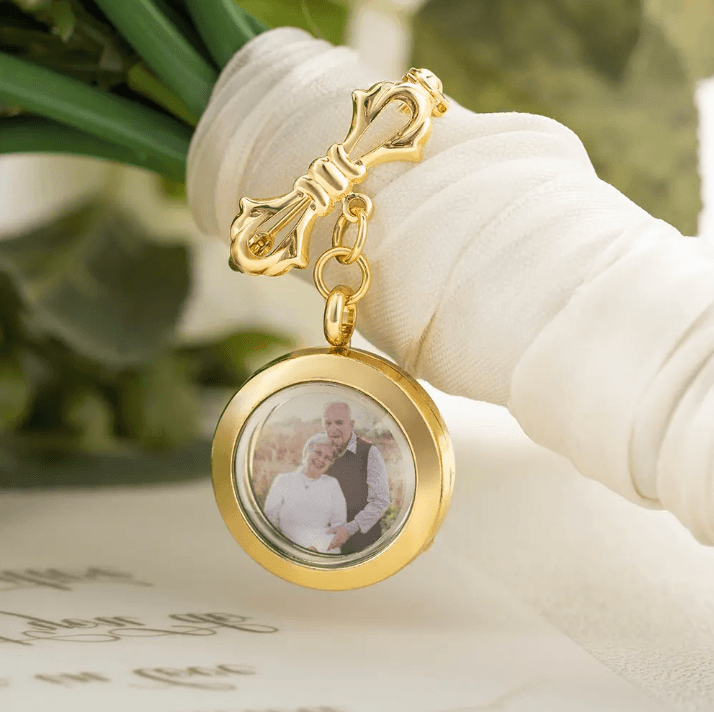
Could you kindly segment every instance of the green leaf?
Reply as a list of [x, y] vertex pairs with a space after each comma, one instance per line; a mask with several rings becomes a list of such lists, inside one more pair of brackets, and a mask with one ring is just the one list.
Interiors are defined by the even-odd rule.
[[32, 390], [20, 361], [15, 355], [0, 355], [0, 431], [11, 428], [19, 424], [28, 412], [32, 395]]
[[119, 399], [123, 428], [130, 437], [150, 447], [160, 448], [179, 445], [196, 437], [199, 430], [199, 412], [198, 391], [191, 381], [186, 362], [175, 356], [168, 356], [150, 364], [139, 372], [126, 376], [120, 384]]
[[185, 0], [154, 0], [155, 3], [164, 14], [168, 18], [209, 64], [217, 70], [218, 66], [212, 60], [211, 53], [199, 33], [188, 10]]
[[161, 187], [163, 194], [172, 200], [176, 200], [180, 203], [185, 203], [186, 199], [186, 187], [185, 182], [173, 181], [167, 178], [163, 177], [161, 181]]
[[0, 52], [0, 101], [16, 104], [27, 110], [69, 125], [147, 156], [162, 174], [176, 176], [184, 173], [191, 132], [191, 128], [173, 118], [129, 100], [87, 85], [82, 82]]
[[240, 0], [240, 5], [252, 15], [265, 23], [270, 27], [289, 26], [303, 28], [318, 37], [323, 38], [334, 44], [342, 44], [345, 39], [345, 32], [349, 9], [348, 5], [332, 0], [295, 0], [291, 2], [284, 2], [273, 0]]
[[84, 451], [100, 451], [110, 449], [114, 442], [114, 415], [111, 404], [107, 400], [97, 389], [85, 387], [73, 390], [66, 399], [63, 405], [62, 421], [68, 426], [75, 436], [77, 445]]
[[143, 63], [138, 63], [130, 69], [127, 78], [128, 87], [142, 95], [147, 97], [194, 127], [198, 124], [199, 114], [195, 114], [180, 96], [176, 94], [151, 73]]
[[156, 244], [150, 241], [126, 217], [96, 206], [90, 206], [20, 236], [0, 242], [0, 270], [9, 274], [24, 306], [23, 319], [32, 332], [56, 339], [86, 359], [116, 369], [147, 362], [171, 342], [189, 287], [188, 254], [184, 246]]
[[161, 173], [165, 179], [183, 185], [184, 172], [183, 167], [174, 173], [166, 166], [161, 164], [154, 156], [127, 148], [72, 127], [43, 117], [22, 114], [22, 115], [0, 118], [0, 154], [21, 153], [51, 153], [84, 155], [136, 166]]
[[222, 68], [235, 53], [251, 39], [268, 27], [261, 27], [260, 23], [233, 0], [185, 0], [185, 4], [204, 42], [211, 52], [214, 59], [218, 66]]
[[275, 334], [257, 331], [245, 331], [233, 334], [217, 342], [182, 348], [180, 353], [191, 365], [194, 381], [202, 386], [232, 388], [239, 388], [253, 372], [274, 358], [289, 351], [294, 345], [291, 339]]
[[205, 107], [218, 74], [185, 37], [159, 6], [151, 0], [95, 0], [105, 14], [157, 75], [184, 101], [190, 112], [199, 117]]
[[[642, 0], [552, 0], [546, 6], [552, 13], [545, 24], [549, 28], [560, 28], [560, 38], [566, 32], [573, 35], [585, 63], [590, 63], [595, 69], [606, 77], [616, 80], [622, 78], [640, 35], [642, 15]], [[557, 33], [553, 39], [560, 39]], [[513, 8], [518, 10], [522, 13], [522, 8]], [[549, 51], [544, 47], [542, 51]]]
[[697, 80], [714, 76], [714, 2], [710, 0], [643, 0], [646, 14], [651, 21], [658, 25], [668, 40], [682, 58], [690, 78]]
[[166, 482], [186, 481], [210, 476], [211, 441], [197, 440], [167, 451], [150, 451], [124, 442], [114, 453], [94, 453], [77, 450], [74, 438], [40, 435], [6, 435], [0, 439], [0, 486], [13, 488], [54, 487], [122, 486]]
[[[638, 3], [622, 1], [577, 3], [573, 0], [536, 0], [526, 3], [514, 0], [492, 3], [463, 0], [430, 0], [415, 18], [414, 65], [428, 67], [442, 79], [446, 93], [475, 112], [520, 111], [548, 115], [574, 130], [584, 142], [598, 174], [652, 214], [675, 225], [686, 234], [695, 234], [700, 204], [697, 165], [697, 113], [694, 104], [694, 85], [680, 56], [658, 25], [643, 16], [637, 33], [632, 29]], [[593, 25], [585, 20], [599, 5], [600, 22]]]
[[15, 4], [24, 10], [25, 15], [10, 8], [0, 6], [0, 49], [9, 54], [105, 89], [124, 83], [128, 69], [137, 61], [136, 55], [114, 29], [90, 13], [76, 0], [49, 0], [42, 2], [14, 0]]
[[233, 334], [214, 345], [213, 350], [218, 355], [224, 366], [240, 383], [259, 367], [277, 356], [285, 353], [293, 346], [293, 342], [287, 337], [271, 333], [256, 331], [246, 331]]
[[57, 0], [51, 4], [51, 11], [54, 29], [57, 34], [63, 41], [67, 41], [71, 36], [76, 28], [77, 20], [72, 10], [70, 2], [66, 0]]
[[39, 20], [51, 26], [53, 32], [64, 42], [68, 40], [74, 31], [77, 21], [72, 8], [72, 3], [68, 0], [12, 0], [12, 2], [24, 12], [33, 15]]

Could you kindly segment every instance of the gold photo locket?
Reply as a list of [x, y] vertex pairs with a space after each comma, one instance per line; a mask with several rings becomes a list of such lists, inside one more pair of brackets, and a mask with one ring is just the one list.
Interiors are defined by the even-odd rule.
[[[239, 272], [278, 277], [293, 268], [307, 268], [310, 233], [317, 218], [329, 214], [339, 201], [343, 210], [334, 226], [332, 246], [318, 258], [314, 270], [315, 285], [325, 299], [324, 332], [330, 347], [299, 350], [268, 364], [249, 379], [228, 404], [218, 424], [213, 447], [213, 483], [218, 506], [232, 535], [250, 556], [268, 570], [286, 580], [310, 588], [341, 590], [371, 585], [395, 573], [430, 546], [448, 510], [454, 480], [454, 458], [448, 432], [436, 406], [424, 389], [402, 369], [375, 354], [350, 348], [359, 303], [369, 289], [372, 274], [363, 251], [373, 204], [368, 195], [352, 191], [373, 165], [392, 160], [419, 161], [430, 134], [432, 118], [442, 116], [448, 107], [439, 79], [426, 69], [412, 69], [398, 82], [379, 82], [366, 91], [353, 91], [353, 121], [344, 143], [334, 144], [295, 181], [291, 192], [272, 200], [256, 201], [243, 197], [231, 228], [230, 265]], [[399, 130], [367, 152], [355, 158], [355, 146], [381, 111], [392, 103], [407, 120]], [[329, 289], [322, 275], [326, 264], [333, 257], [340, 265], [358, 265], [363, 280], [356, 290], [342, 284]], [[342, 243], [350, 223], [356, 226], [357, 236], [351, 248]]]
[[[269, 571], [295, 584], [327, 590], [341, 590], [371, 585], [395, 573], [430, 546], [448, 509], [453, 485], [454, 458], [446, 426], [431, 398], [418, 383], [389, 361], [357, 349], [317, 348], [295, 352], [270, 364], [255, 374], [230, 401], [218, 424], [213, 449], [213, 485], [218, 505], [229, 530], [247, 553]], [[380, 461], [385, 464], [387, 503], [378, 502], [375, 522], [366, 533], [358, 529], [339, 550], [329, 550], [334, 523], [349, 523], [375, 501], [366, 483], [370, 466]], [[340, 420], [348, 432], [341, 453], [335, 452], [322, 473], [311, 479], [305, 472], [304, 444], [316, 437], [314, 451], [338, 429]], [[342, 487], [344, 500], [334, 504]]]

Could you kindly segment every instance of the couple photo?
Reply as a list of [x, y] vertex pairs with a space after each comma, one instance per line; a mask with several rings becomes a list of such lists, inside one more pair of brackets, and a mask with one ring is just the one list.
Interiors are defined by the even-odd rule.
[[[289, 438], [284, 432], [260, 452], [257, 458], [289, 459], [289, 450], [295, 450], [302, 439], [301, 463], [296, 469], [277, 473], [269, 484], [263, 506], [264, 515], [282, 535], [300, 547], [322, 553], [340, 555], [362, 552], [382, 536], [382, 520], [391, 503], [389, 478], [383, 453], [378, 446], [359, 436], [355, 431], [355, 421], [349, 402], [334, 401], [326, 404], [322, 411], [319, 431], [305, 437], [294, 431]], [[305, 430], [301, 421], [295, 421], [293, 430]]]

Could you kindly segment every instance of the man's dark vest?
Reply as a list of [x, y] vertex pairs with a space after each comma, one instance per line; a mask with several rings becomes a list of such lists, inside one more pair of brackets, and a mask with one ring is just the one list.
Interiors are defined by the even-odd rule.
[[[338, 480], [346, 501], [347, 509], [347, 522], [352, 521], [357, 514], [364, 509], [368, 502], [368, 493], [367, 480], [369, 451], [372, 445], [357, 436], [356, 447], [356, 452], [346, 451], [331, 465], [326, 474], [334, 477]], [[341, 553], [347, 554], [361, 551], [379, 539], [382, 533], [380, 520], [366, 534], [359, 530], [342, 546]]]

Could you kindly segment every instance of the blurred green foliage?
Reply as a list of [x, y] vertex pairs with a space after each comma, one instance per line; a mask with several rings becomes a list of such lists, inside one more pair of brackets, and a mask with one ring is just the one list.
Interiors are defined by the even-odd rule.
[[56, 338], [78, 356], [110, 368], [119, 368], [145, 362], [154, 357], [172, 341], [175, 326], [189, 288], [189, 265], [187, 252], [183, 246], [154, 244], [126, 217], [100, 205], [90, 205], [17, 237], [0, 241], [0, 269], [10, 278], [23, 306], [18, 316], [24, 329]]
[[[210, 447], [202, 423], [206, 389], [237, 389], [248, 376], [256, 356], [290, 349], [288, 338], [260, 332], [235, 333], [215, 342], [186, 348], [176, 344], [176, 328], [191, 287], [190, 252], [182, 245], [157, 242], [131, 219], [108, 204], [95, 203], [78, 208], [48, 224], [0, 241], [0, 484], [10, 486], [78, 485], [173, 480], [207, 474]], [[198, 119], [196, 111], [219, 71], [205, 43], [193, 23], [213, 10], [206, 2], [189, 4], [178, 0], [128, 0], [119, 6], [100, 0], [0, 0], [0, 102], [0, 148], [5, 152], [26, 151], [87, 153], [160, 171], [167, 197], [185, 200], [181, 166], [169, 156], [182, 142]], [[209, 1], [227, 20], [207, 25], [207, 33], [218, 32], [226, 47], [238, 47], [265, 26], [222, 0]], [[202, 77], [203, 88], [189, 83], [187, 73]], [[183, 60], [171, 62], [174, 48], [180, 46]], [[72, 101], [83, 124], [73, 123]], [[41, 116], [25, 112], [34, 106]]]
[[[694, 234], [701, 205], [697, 167], [697, 114], [694, 104], [695, 81], [714, 73], [714, 1], [704, 0], [429, 0], [415, 16], [413, 64], [431, 67], [443, 80], [448, 94], [475, 111], [527, 111], [551, 116], [572, 128], [581, 137], [600, 176], [656, 216], [666, 219], [687, 234]], [[119, 6], [107, 0], [0, 0], [0, 65], [3, 54], [20, 58], [171, 116], [193, 127], [199, 101], [186, 86], [189, 63], [208, 82], [232, 51], [267, 26], [297, 25], [336, 43], [343, 41], [350, 3], [344, 0], [127, 0]], [[125, 161], [157, 170], [176, 184], [184, 167], [175, 154], [188, 144], [179, 126], [155, 125], [154, 135], [166, 135], [166, 145], [140, 141], [143, 128], [126, 112], [126, 139], [107, 133], [107, 125], [72, 124], [93, 137], [85, 149], [113, 160], [124, 150]], [[6, 152], [12, 144], [50, 152], [65, 143], [79, 153], [83, 143], [65, 127], [52, 124], [54, 107], [47, 107], [45, 124], [32, 123], [34, 116], [18, 122], [0, 122], [0, 145]], [[151, 17], [157, 18], [167, 43], [175, 36], [189, 61], [166, 66], [161, 63], [166, 54], [141, 38], [152, 38]], [[21, 93], [13, 86], [4, 91], [0, 79], [0, 115], [22, 112]], [[103, 14], [102, 6], [119, 22], [120, 30]], [[26, 81], [39, 87], [39, 79], [28, 73]], [[112, 141], [124, 142], [114, 149]]]
[[288, 26], [299, 27], [313, 33], [316, 37], [323, 38], [334, 44], [342, 44], [345, 40], [345, 29], [349, 8], [348, 3], [331, 0], [240, 0], [240, 5], [248, 11], [251, 15], [264, 21], [270, 27]]
[[680, 57], [690, 78], [696, 80], [714, 76], [714, 2], [710, 0], [643, 0], [647, 15], [651, 21], [659, 26], [669, 42], [674, 48]]
[[10, 352], [0, 356], [0, 429], [12, 428], [19, 424], [28, 412], [32, 395], [26, 375], [21, 362], [17, 355]]
[[1, 0], [0, 5], [0, 45], [2, 51], [106, 89], [125, 83], [130, 67], [141, 59], [110, 25], [89, 12], [76, 0]]
[[701, 208], [698, 171], [697, 114], [694, 98], [696, 80], [714, 73], [714, 3], [708, 0], [503, 0], [497, 3], [486, 0], [429, 0], [415, 18], [414, 65], [430, 67], [443, 81], [448, 93], [465, 106], [479, 112], [522, 111], [547, 115], [573, 129], [582, 139], [601, 178], [614, 185], [650, 213], [671, 223], [686, 234], [696, 234], [698, 214]]
[[[0, 485], [24, 486], [113, 483], [183, 479], [207, 473], [208, 442], [202, 432], [203, 395], [207, 388], [236, 390], [250, 374], [252, 357], [290, 349], [290, 339], [262, 332], [233, 333], [213, 343], [192, 347], [176, 345], [176, 330], [190, 286], [190, 253], [182, 244], [160, 244], [112, 206], [92, 202], [51, 222], [0, 242]], [[183, 453], [183, 461], [177, 461], [175, 453]]]
[[192, 382], [189, 363], [176, 354], [168, 354], [162, 358], [149, 363], [144, 369], [125, 375], [120, 384], [119, 395], [119, 412], [127, 435], [137, 441], [154, 448], [173, 446], [196, 437], [198, 429], [199, 393], [197, 386]]
[[[190, 253], [182, 246], [162, 244], [108, 204], [85, 205], [42, 227], [0, 242], [0, 485], [90, 484], [174, 480], [205, 474], [210, 445], [202, 432], [202, 405], [208, 388], [237, 388], [261, 360], [290, 347], [288, 339], [260, 332], [233, 333], [216, 342], [187, 347], [176, 345], [177, 324], [191, 286]], [[693, 101], [696, 80], [714, 74], [714, 0], [429, 0], [414, 18], [413, 64], [429, 67], [441, 77], [448, 94], [475, 111], [527, 111], [551, 116], [572, 128], [582, 138], [600, 175], [649, 211], [693, 235], [700, 206], [697, 167], [697, 115]], [[185, 150], [215, 77], [232, 53], [268, 26], [297, 25], [336, 44], [344, 41], [350, 2], [334, 0], [114, 0], [0, 0], [0, 152], [80, 152], [149, 168], [162, 175], [165, 193], [174, 200], [184, 200]]]

